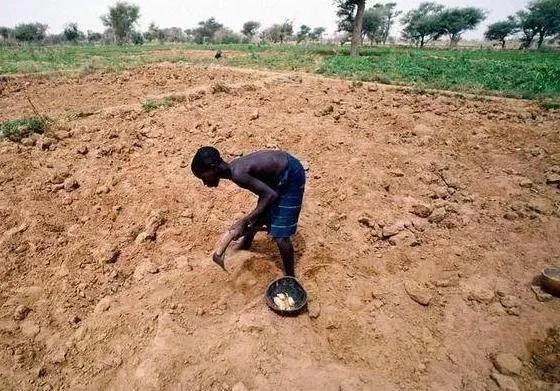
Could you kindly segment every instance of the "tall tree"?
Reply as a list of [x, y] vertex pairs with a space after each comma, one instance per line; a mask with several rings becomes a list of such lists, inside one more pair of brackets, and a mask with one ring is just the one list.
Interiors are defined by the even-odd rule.
[[296, 39], [297, 43], [299, 43], [309, 38], [310, 34], [312, 30], [311, 27], [310, 27], [306, 25], [302, 25], [301, 24], [300, 29], [296, 35]]
[[474, 28], [486, 18], [485, 14], [483, 10], [475, 7], [466, 7], [462, 8], [449, 8], [444, 10], [439, 16], [440, 30], [440, 35], [448, 35], [450, 39], [450, 47], [456, 47], [461, 38], [463, 33]]
[[148, 41], [155, 41], [153, 40], [163, 41], [165, 37], [164, 32], [154, 23], [156, 22], [151, 22], [149, 26], [147, 31], [143, 34], [145, 39]]
[[13, 32], [14, 38], [20, 41], [30, 42], [33, 41], [40, 41], [44, 39], [46, 31], [48, 27], [46, 24], [36, 23], [25, 23], [15, 26]]
[[373, 7], [369, 7], [364, 13], [362, 28], [362, 36], [367, 38], [370, 42], [374, 42], [378, 43], [382, 42], [383, 38], [383, 16], [379, 8]]
[[326, 30], [326, 28], [322, 27], [315, 27], [310, 34], [310, 39], [316, 41], [321, 39]]
[[252, 40], [255, 36], [257, 32], [261, 25], [259, 22], [255, 21], [248, 21], [244, 23], [241, 33], [250, 40]]
[[134, 26], [139, 18], [140, 16], [139, 7], [136, 5], [121, 1], [117, 1], [113, 7], [109, 7], [109, 13], [101, 16], [101, 20], [104, 25], [112, 30], [115, 39], [117, 43], [121, 44], [131, 38]]
[[538, 37], [537, 46], [540, 49], [546, 37], [551, 37], [560, 33], [560, 0], [533, 0], [528, 6], [526, 10], [521, 11], [517, 14], [519, 19], [521, 28], [524, 34], [522, 47], [529, 48], [535, 37]]
[[195, 42], [200, 44], [209, 42], [213, 42], [214, 36], [216, 32], [224, 28], [224, 27], [221, 23], [217, 22], [215, 18], [212, 17], [208, 19], [199, 22], [197, 28], [193, 30]]
[[412, 42], [418, 46], [423, 47], [427, 43], [440, 37], [440, 16], [445, 6], [432, 2], [424, 2], [416, 9], [411, 10], [403, 16], [402, 21], [404, 26], [403, 33], [403, 37], [407, 40]]
[[8, 39], [12, 33], [13, 32], [12, 29], [9, 28], [4, 26], [1, 26], [0, 29], [0, 36], [5, 39]]
[[265, 40], [271, 41], [275, 43], [282, 43], [286, 40], [290, 39], [293, 33], [293, 22], [288, 20], [280, 24], [275, 24], [266, 29], [262, 33], [262, 38]]
[[64, 37], [67, 41], [72, 42], [76, 42], [77, 40], [80, 36], [80, 31], [79, 31], [77, 23], [70, 23], [64, 28], [63, 33]]
[[362, 41], [363, 33], [363, 21], [365, 10], [365, 6], [366, 0], [334, 0], [337, 7], [338, 27], [339, 31], [352, 32], [351, 47], [351, 56], [359, 56], [359, 47]]
[[507, 20], [497, 22], [489, 25], [484, 35], [486, 40], [493, 41], [497, 41], [501, 43], [502, 50], [504, 49], [506, 44], [506, 38], [511, 35], [516, 33], [519, 29], [519, 25], [514, 17], [510, 16]]

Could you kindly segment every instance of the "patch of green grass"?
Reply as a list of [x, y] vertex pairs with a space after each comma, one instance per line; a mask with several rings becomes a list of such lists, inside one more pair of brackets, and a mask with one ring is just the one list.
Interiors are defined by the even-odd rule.
[[392, 84], [405, 84], [419, 87], [478, 93], [483, 93], [522, 98], [552, 97], [560, 95], [560, 52], [524, 52], [477, 50], [435, 50], [380, 48], [375, 51], [369, 51], [359, 58], [338, 55], [326, 58], [320, 70], [322, 74], [372, 81], [381, 81], [385, 79]]
[[539, 103], [541, 107], [547, 110], [560, 110], [560, 100], [555, 101], [547, 100], [545, 101], [540, 101]]
[[8, 138], [15, 141], [19, 140], [34, 133], [42, 134], [46, 128], [46, 122], [43, 118], [37, 117], [28, 117], [26, 118], [8, 120], [0, 123], [0, 138]]
[[[24, 73], [45, 71], [78, 70], [85, 74], [101, 70], [117, 70], [160, 61], [210, 63], [217, 62], [232, 66], [295, 71], [305, 71], [353, 80], [372, 81], [388, 84], [413, 86], [419, 89], [434, 89], [521, 98], [558, 101], [560, 97], [560, 50], [522, 51], [424, 49], [393, 47], [362, 47], [360, 58], [349, 57], [349, 48], [332, 45], [260, 45], [250, 44], [216, 45], [175, 44], [155, 45], [150, 44], [138, 46], [107, 46], [0, 47], [0, 73]], [[189, 50], [203, 50], [214, 51], [219, 49], [225, 52], [225, 58], [216, 61], [212, 57], [197, 60], [189, 59]], [[147, 108], [152, 109], [148, 101]]]
[[148, 112], [164, 107], [164, 108], [173, 106], [175, 102], [180, 99], [173, 97], [166, 97], [161, 99], [149, 98], [144, 99], [141, 103], [142, 109], [146, 112]]

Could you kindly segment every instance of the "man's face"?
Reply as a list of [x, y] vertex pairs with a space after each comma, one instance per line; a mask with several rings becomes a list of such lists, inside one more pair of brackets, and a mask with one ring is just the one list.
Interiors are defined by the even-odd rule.
[[211, 169], [201, 172], [199, 176], [199, 177], [203, 182], [205, 186], [210, 187], [217, 187], [219, 184], [220, 178], [218, 175], [217, 170]]

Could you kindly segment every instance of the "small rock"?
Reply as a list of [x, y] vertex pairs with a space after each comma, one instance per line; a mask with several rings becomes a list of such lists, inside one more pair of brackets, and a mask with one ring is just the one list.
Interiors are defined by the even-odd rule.
[[405, 175], [403, 171], [399, 170], [393, 170], [389, 171], [389, 174], [395, 177], [404, 177]]
[[507, 311], [506, 311], [509, 315], [516, 316], [520, 316], [520, 311], [518, 307], [510, 307], [512, 308], [507, 308]]
[[316, 300], [310, 300], [308, 304], [308, 314], [311, 319], [316, 319], [320, 316], [321, 312], [321, 308], [320, 303]]
[[253, 121], [259, 118], [260, 115], [258, 110], [257, 110], [251, 115], [250, 119]]
[[139, 244], [148, 240], [152, 241], [156, 239], [156, 233], [159, 227], [160, 227], [165, 223], [165, 219], [162, 211], [153, 211], [150, 215], [146, 221], [145, 229], [136, 236], [135, 243]]
[[248, 391], [248, 390], [245, 385], [241, 382], [239, 382], [232, 387], [232, 391]]
[[13, 316], [14, 319], [18, 321], [25, 319], [31, 310], [30, 308], [24, 305], [18, 305], [15, 310]]
[[492, 372], [491, 377], [496, 383], [500, 389], [500, 390], [507, 391], [519, 391], [519, 389], [517, 385], [514, 380], [510, 377], [497, 373], [493, 373]]
[[413, 300], [422, 305], [427, 306], [429, 305], [432, 299], [433, 295], [428, 289], [416, 282], [410, 281], [405, 281], [405, 290], [407, 293]]
[[446, 218], [447, 214], [445, 208], [436, 208], [428, 218], [429, 223], [439, 223], [441, 222]]
[[474, 301], [485, 304], [487, 304], [491, 303], [494, 299], [495, 295], [493, 291], [489, 289], [483, 288], [476, 288], [471, 290], [468, 296], [468, 299]]
[[415, 215], [422, 218], [426, 218], [430, 216], [432, 213], [432, 208], [429, 207], [425, 205], [420, 204], [416, 204], [411, 207], [410, 212]]
[[393, 225], [385, 227], [382, 228], [382, 237], [383, 239], [387, 239], [391, 237], [396, 235], [404, 229], [404, 228], [405, 227], [400, 224], [393, 224]]
[[511, 221], [517, 220], [519, 216], [516, 213], [512, 212], [507, 212], [503, 215], [504, 219]]
[[510, 308], [517, 307], [521, 304], [518, 298], [512, 295], [506, 295], [499, 298], [500, 302], [504, 308]]
[[550, 294], [544, 291], [540, 286], [536, 285], [532, 285], [531, 288], [535, 294], [538, 301], [543, 302], [547, 302], [552, 300], [553, 296]]
[[79, 184], [77, 180], [73, 178], [69, 178], [64, 181], [64, 188], [67, 192], [71, 192], [76, 189], [79, 188]]
[[374, 309], [378, 310], [386, 304], [381, 300], [379, 299], [373, 299], [371, 303]]
[[374, 222], [372, 221], [372, 217], [367, 214], [362, 214], [358, 219], [358, 223], [368, 228], [374, 228], [375, 226]]
[[99, 186], [96, 190], [95, 193], [98, 195], [102, 194], [106, 194], [110, 192], [110, 187], [106, 185], [101, 185], [103, 186]]
[[436, 280], [434, 284], [435, 286], [440, 288], [447, 287], [451, 286], [451, 281], [449, 280]]
[[36, 373], [38, 378], [43, 377], [47, 375], [47, 370], [44, 366], [40, 366], [37, 370]]
[[402, 231], [393, 236], [388, 239], [389, 243], [394, 246], [410, 246], [412, 247], [420, 245], [420, 242], [414, 233], [408, 230], [402, 230]]
[[85, 145], [81, 145], [83, 146], [78, 147], [76, 151], [78, 154], [82, 155], [86, 155], [89, 151], [88, 147]]
[[113, 246], [112, 246], [104, 248], [100, 252], [100, 261], [104, 263], [109, 264], [115, 263], [120, 255], [121, 251], [117, 247]]
[[40, 137], [36, 142], [36, 146], [41, 150], [49, 150], [52, 145], [53, 145], [53, 141], [51, 139], [44, 137]]
[[500, 353], [495, 356], [493, 362], [496, 368], [501, 374], [510, 376], [513, 375], [520, 375], [522, 368], [522, 363], [517, 357], [510, 353]]
[[523, 188], [530, 188], [533, 186], [533, 182], [528, 178], [521, 178], [519, 182], [519, 186]]
[[552, 185], [556, 184], [556, 185], [560, 184], [560, 174], [556, 173], [551, 173], [546, 176], [546, 183], [550, 185]]
[[367, 86], [368, 93], [369, 92], [374, 92], [378, 91], [379, 87], [375, 85], [371, 85], [371, 84]]
[[334, 112], [334, 106], [330, 104], [328, 105], [322, 109], [321, 109], [316, 112], [315, 111], [315, 116], [325, 116]]
[[94, 310], [94, 313], [99, 314], [108, 311], [113, 301], [111, 297], [107, 296], [100, 300], [96, 306]]
[[143, 279], [145, 275], [152, 274], [156, 274], [159, 272], [159, 268], [152, 262], [148, 260], [145, 260], [139, 264], [134, 271], [133, 276], [135, 280], [139, 280]]
[[21, 324], [20, 329], [23, 335], [27, 336], [29, 338], [33, 338], [39, 334], [40, 332], [40, 327], [36, 324], [30, 320], [26, 320]]
[[31, 147], [35, 145], [36, 142], [37, 141], [31, 138], [27, 137], [21, 139], [21, 144], [25, 146]]

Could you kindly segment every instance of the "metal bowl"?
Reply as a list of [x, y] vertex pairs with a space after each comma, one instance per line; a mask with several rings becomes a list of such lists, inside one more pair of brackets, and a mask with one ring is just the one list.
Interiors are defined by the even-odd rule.
[[[284, 316], [295, 316], [301, 313], [306, 308], [307, 302], [307, 294], [305, 290], [296, 278], [287, 276], [274, 281], [267, 287], [265, 295], [265, 300], [268, 306], [275, 312]], [[295, 304], [294, 308], [289, 310], [282, 310], [275, 304], [274, 299], [280, 292], [289, 295], [294, 300]]]
[[541, 283], [544, 288], [551, 293], [560, 296], [560, 267], [553, 266], [546, 268], [542, 271]]

